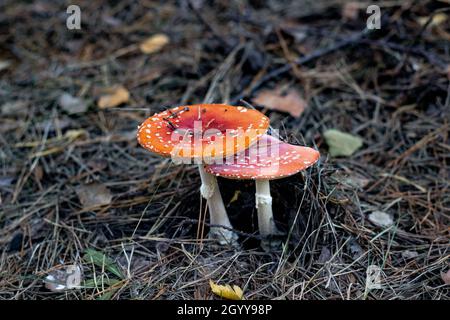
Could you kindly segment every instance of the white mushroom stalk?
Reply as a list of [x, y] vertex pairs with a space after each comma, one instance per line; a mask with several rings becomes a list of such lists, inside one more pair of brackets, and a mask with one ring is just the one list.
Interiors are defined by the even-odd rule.
[[198, 167], [202, 183], [200, 189], [202, 197], [206, 199], [210, 215], [210, 232], [209, 234], [210, 238], [217, 240], [220, 244], [224, 245], [228, 244], [235, 245], [238, 237], [232, 230], [232, 226], [229, 220], [218, 185], [217, 178], [213, 175], [205, 171], [203, 166], [201, 163]]
[[270, 184], [269, 180], [264, 179], [262, 180], [256, 180], [255, 183], [256, 191], [255, 196], [255, 200], [258, 217], [258, 224], [259, 230], [261, 237], [266, 238], [277, 233], [278, 232], [275, 225], [273, 216], [272, 205], [272, 199], [270, 191]]

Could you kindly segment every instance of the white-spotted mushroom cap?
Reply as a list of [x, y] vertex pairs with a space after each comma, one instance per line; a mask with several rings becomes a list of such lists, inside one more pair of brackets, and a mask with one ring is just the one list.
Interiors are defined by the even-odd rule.
[[205, 170], [210, 173], [219, 176], [231, 179], [243, 179], [266, 180], [278, 179], [292, 175], [309, 167], [318, 161], [320, 155], [317, 150], [307, 147], [293, 145], [281, 141], [273, 136], [263, 135], [260, 139], [246, 150], [233, 156], [228, 159], [224, 159], [222, 163], [216, 163], [205, 166]]
[[175, 155], [182, 158], [220, 158], [230, 156], [246, 149], [267, 131], [269, 124], [269, 119], [259, 111], [239, 106], [238, 107], [222, 104], [197, 104], [199, 105], [180, 106], [158, 113], [147, 119], [138, 127], [137, 138], [140, 145], [152, 152], [166, 157]]

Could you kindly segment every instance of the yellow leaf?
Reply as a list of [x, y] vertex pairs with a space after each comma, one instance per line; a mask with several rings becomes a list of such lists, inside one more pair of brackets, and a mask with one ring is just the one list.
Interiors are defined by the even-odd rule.
[[159, 51], [166, 45], [170, 42], [170, 41], [169, 37], [164, 34], [156, 34], [143, 41], [139, 46], [140, 50], [144, 53], [147, 54], [151, 54]]
[[53, 147], [39, 152], [33, 153], [28, 156], [31, 160], [31, 158], [40, 157], [44, 157], [48, 155], [49, 155], [63, 151], [64, 150], [60, 147]]
[[221, 285], [215, 284], [211, 279], [209, 282], [212, 292], [222, 298], [230, 300], [243, 300], [243, 292], [241, 288], [235, 285], [232, 288], [229, 284], [225, 285]]
[[[57, 146], [48, 148], [44, 150], [33, 153], [29, 155], [29, 158], [42, 157], [56, 153], [63, 152], [66, 146], [71, 143], [75, 141], [79, 138], [88, 137], [88, 132], [82, 129], [78, 130], [69, 130], [62, 136], [47, 140], [47, 144], [50, 143], [62, 143], [62, 146]], [[32, 147], [36, 147], [42, 143], [39, 141], [32, 142], [26, 143], [21, 146]]]
[[233, 196], [229, 202], [229, 204], [230, 204], [238, 200], [239, 196], [241, 193], [241, 191], [240, 190], [236, 190]]
[[129, 101], [130, 95], [129, 91], [125, 88], [122, 86], [117, 86], [107, 90], [108, 94], [101, 96], [98, 102], [98, 106], [103, 109], [106, 108], [115, 107], [123, 103], [125, 103]]
[[67, 138], [69, 141], [73, 141], [79, 138], [80, 137], [84, 137], [88, 136], [88, 134], [86, 130], [80, 129], [77, 129], [73, 130], [69, 130], [64, 134], [63, 138]]
[[[448, 18], [448, 16], [444, 13], [436, 13], [432, 18], [430, 24], [432, 26], [437, 26], [445, 22]], [[430, 17], [421, 17], [417, 19], [420, 25], [421, 24], [422, 26], [426, 24], [429, 18]]]
[[[47, 139], [44, 144], [48, 145], [47, 144], [63, 142], [65, 143], [68, 142], [72, 142], [81, 137], [85, 137], [89, 136], [87, 131], [82, 129], [77, 129], [79, 130], [68, 130], [64, 135], [53, 138]], [[42, 144], [44, 142], [40, 141], [32, 141], [28, 142], [23, 142], [15, 144], [15, 147], [36, 147]]]

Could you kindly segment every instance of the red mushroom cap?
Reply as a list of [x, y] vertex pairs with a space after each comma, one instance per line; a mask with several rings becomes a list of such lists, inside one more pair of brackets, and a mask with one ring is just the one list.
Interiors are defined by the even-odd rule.
[[180, 106], [158, 113], [147, 119], [139, 126], [137, 136], [138, 142], [146, 149], [163, 156], [171, 156], [176, 155], [183, 158], [219, 158], [230, 156], [246, 149], [268, 130], [269, 124], [269, 119], [258, 111], [239, 106], [238, 107], [222, 104], [197, 104], [199, 105]]
[[205, 166], [206, 171], [217, 176], [233, 179], [243, 179], [266, 180], [278, 179], [292, 175], [311, 166], [318, 160], [320, 155], [318, 151], [308, 147], [298, 146], [282, 142], [273, 136], [263, 135], [259, 140], [248, 149], [242, 152], [237, 154], [231, 159], [224, 160], [225, 162], [221, 164], [217, 163]]

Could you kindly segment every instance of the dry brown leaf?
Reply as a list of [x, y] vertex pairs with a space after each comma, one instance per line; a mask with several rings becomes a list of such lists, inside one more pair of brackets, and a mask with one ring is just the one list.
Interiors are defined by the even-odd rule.
[[115, 107], [123, 103], [124, 103], [128, 102], [130, 98], [130, 94], [129, 92], [125, 87], [121, 86], [116, 86], [106, 90], [107, 94], [100, 97], [98, 101], [98, 107], [104, 109], [104, 108], [108, 108]]
[[36, 165], [33, 171], [34, 176], [37, 182], [38, 181], [40, 183], [44, 175], [44, 171], [41, 165]]
[[306, 102], [295, 89], [291, 89], [285, 94], [283, 94], [281, 89], [276, 89], [272, 90], [263, 90], [252, 100], [253, 104], [262, 105], [270, 109], [290, 113], [294, 117], [298, 118], [303, 112], [307, 106]]
[[419, 256], [419, 255], [417, 251], [406, 250], [402, 252], [402, 257], [406, 259], [413, 259]]
[[445, 284], [450, 285], [450, 269], [446, 272], [441, 272], [441, 277]]
[[347, 2], [343, 5], [341, 14], [344, 19], [352, 20], [356, 20], [358, 17], [361, 7], [359, 3], [355, 1], [349, 1], [351, 2]]
[[146, 54], [150, 54], [155, 53], [159, 51], [166, 45], [170, 42], [170, 40], [168, 36], [164, 34], [156, 34], [152, 36], [143, 41], [139, 46], [140, 50], [144, 53]]
[[92, 184], [79, 186], [76, 190], [78, 196], [81, 204], [83, 205], [83, 209], [90, 209], [96, 207], [110, 204], [112, 200], [112, 195], [109, 189], [105, 185], [98, 183], [94, 183]]
[[374, 224], [380, 227], [389, 227], [393, 225], [394, 223], [393, 217], [389, 214], [382, 211], [375, 211], [370, 214], [369, 213], [368, 219]]
[[209, 282], [212, 292], [222, 298], [230, 300], [242, 300], [243, 298], [243, 292], [241, 288], [235, 285], [232, 288], [229, 284], [225, 285], [219, 285], [215, 284], [211, 279]]
[[65, 111], [70, 114], [82, 113], [86, 111], [88, 107], [87, 102], [82, 99], [78, 97], [75, 97], [68, 93], [63, 93], [58, 99], [58, 103], [64, 111]]
[[82, 281], [82, 273], [80, 265], [66, 265], [68, 266], [63, 266], [50, 272], [44, 280], [45, 287], [49, 290], [53, 292], [59, 292], [72, 289], [79, 289]]

